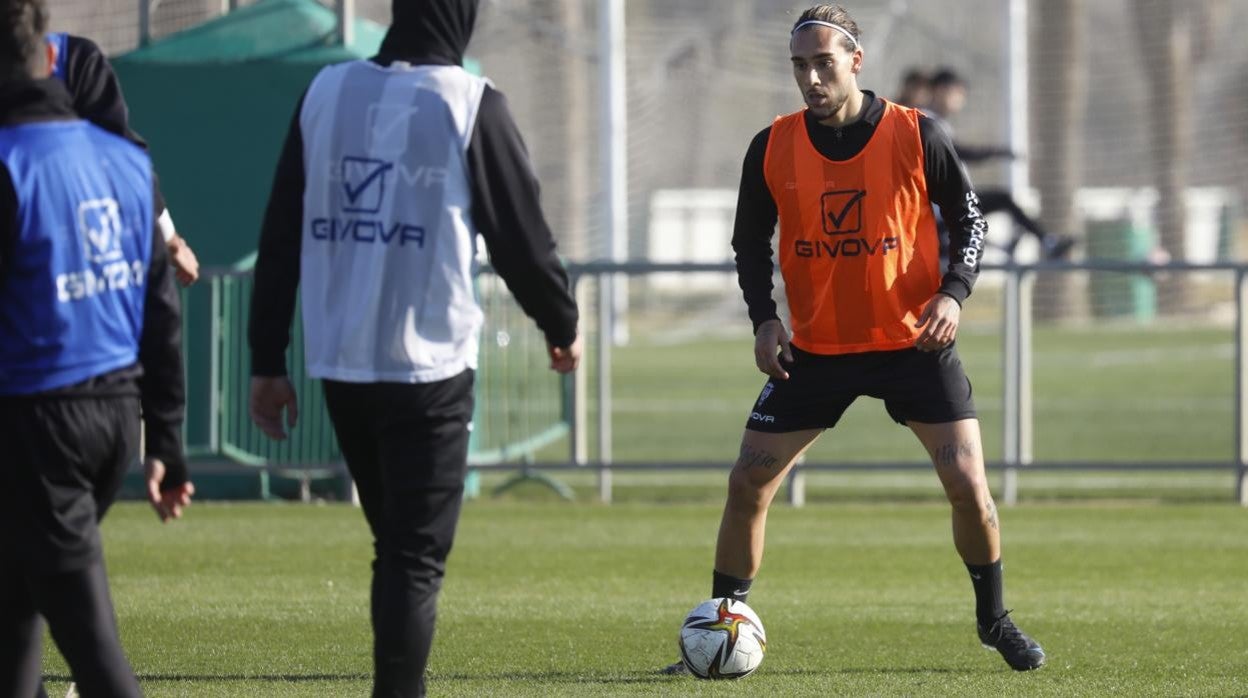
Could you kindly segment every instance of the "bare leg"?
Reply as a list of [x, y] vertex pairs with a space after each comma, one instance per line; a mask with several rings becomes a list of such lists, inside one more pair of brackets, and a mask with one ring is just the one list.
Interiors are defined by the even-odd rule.
[[998, 651], [1010, 667], [1018, 671], [1032, 670], [1044, 665], [1047, 657], [1040, 645], [1018, 628], [1005, 610], [1002, 595], [999, 524], [995, 505], [987, 487], [978, 420], [971, 419], [943, 424], [908, 424], [928, 450], [952, 507], [953, 531], [955, 546], [970, 572], [976, 596], [977, 633], [981, 643]]
[[975, 565], [984, 565], [996, 562], [1001, 557], [998, 515], [986, 478], [979, 424], [974, 418], [942, 424], [925, 424], [912, 422], [908, 424], [929, 453], [952, 508], [952, 522], [954, 545], [965, 563]]
[[742, 579], [753, 579], [761, 566], [767, 510], [784, 477], [799, 457], [814, 441], [823, 430], [818, 429], [776, 434], [748, 430], [744, 432], [739, 456], [729, 478], [729, 487], [717, 543], [715, 568], [718, 572]]

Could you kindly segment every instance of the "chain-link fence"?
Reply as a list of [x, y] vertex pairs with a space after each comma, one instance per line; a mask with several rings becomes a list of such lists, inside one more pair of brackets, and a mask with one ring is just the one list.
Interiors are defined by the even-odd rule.
[[[866, 55], [860, 86], [891, 97], [908, 69], [950, 67], [968, 80], [968, 107], [952, 121], [960, 143], [1013, 146], [1024, 168], [1002, 159], [975, 165], [970, 172], [980, 189], [1006, 188], [1022, 173], [1031, 186], [1015, 191], [1020, 204], [1053, 232], [1075, 238], [1074, 260], [1210, 262], [1241, 259], [1246, 234], [1242, 204], [1248, 197], [1248, 71], [1248, 2], [1220, 0], [852, 0], [846, 4], [861, 26]], [[1229, 456], [1228, 338], [1235, 317], [1230, 274], [1128, 274], [1091, 272], [1038, 275], [1031, 308], [1036, 320], [1036, 454], [1038, 458], [1146, 460], [1151, 456], [1218, 460]], [[742, 158], [750, 139], [776, 116], [803, 106], [788, 65], [788, 31], [805, 4], [784, 0], [626, 0], [629, 252], [632, 258], [666, 262], [730, 260], [732, 218]], [[599, 0], [484, 0], [470, 54], [508, 98], [542, 180], [544, 205], [564, 254], [573, 262], [599, 259], [609, 254], [601, 173]], [[617, 458], [726, 458], [738, 424], [738, 402], [749, 397], [748, 320], [730, 274], [636, 278], [630, 290], [634, 346], [614, 356], [618, 414], [640, 417], [617, 426]], [[965, 349], [983, 376], [979, 390], [990, 459], [1003, 453], [994, 424], [1001, 389], [991, 378], [1001, 361], [1003, 275], [986, 274], [966, 309]], [[54, 29], [88, 35], [114, 55], [136, 48], [140, 37], [137, 0], [50, 0]], [[651, 369], [656, 357], [730, 351], [742, 359], [714, 371], [705, 384], [724, 388], [723, 372], [741, 372], [743, 382], [728, 400], [694, 388], [683, 398], [664, 380], [694, 378], [711, 363], [695, 361], [674, 377]], [[159, 0], [149, 5], [153, 40], [223, 14], [231, 0]], [[1114, 438], [1122, 446], [1109, 455], [1097, 449], [1108, 440], [1088, 424], [1114, 411], [1124, 433], [1148, 433], [1149, 439]], [[1218, 369], [1199, 384], [1178, 378], [1163, 391], [1146, 381], [1188, 366]], [[993, 214], [988, 263], [1003, 263], [1008, 220]], [[356, 0], [359, 17], [386, 24], [389, 0]], [[689, 415], [707, 418], [705, 430], [653, 433], [653, 424], [673, 425]], [[892, 458], [894, 439], [864, 442], [861, 457]], [[1016, 259], [1036, 259], [1039, 246], [1027, 238]], [[837, 445], [825, 457], [858, 458]], [[1022, 81], [1027, 89], [1022, 104], [1010, 94]], [[1023, 122], [1026, 140], [1008, 144]]]
[[[1077, 256], [1127, 255], [1098, 222], [1131, 220], [1138, 238], [1126, 243], [1149, 250], [1164, 244], [1171, 256], [1206, 261], [1232, 254], [1242, 231], [1237, 207], [1248, 191], [1242, 172], [1248, 167], [1248, 45], [1237, 38], [1248, 25], [1248, 3], [1211, 0], [1170, 3], [1153, 0], [1065, 0], [1012, 3], [1005, 0], [863, 0], [847, 4], [861, 26], [867, 57], [859, 84], [884, 96], [894, 95], [902, 75], [911, 68], [951, 67], [969, 81], [969, 107], [954, 120], [960, 142], [1003, 145], [1009, 139], [1010, 6], [1024, 7], [1029, 43], [1030, 141], [1019, 155], [1029, 156], [1038, 193], [1021, 192], [1022, 203], [1060, 232], [1080, 239]], [[668, 245], [718, 246], [718, 258], [728, 258], [727, 225], [710, 234], [695, 222], [703, 209], [687, 206], [690, 223], [674, 226], [655, 202], [687, 190], [734, 192], [747, 142], [775, 116], [802, 107], [787, 65], [787, 31], [804, 4], [781, 0], [627, 0], [626, 7], [630, 253], [633, 258], [660, 258]], [[607, 253], [600, 182], [597, 0], [484, 0], [471, 53], [505, 93], [530, 146], [543, 186], [546, 208], [566, 254], [575, 259], [599, 258]], [[54, 29], [84, 34], [115, 55], [139, 45], [139, 0], [50, 0]], [[156, 40], [253, 0], [156, 0], [150, 3], [151, 35]], [[1009, 162], [997, 161], [972, 168], [981, 188], [1005, 184]], [[389, 21], [389, 0], [359, 0], [356, 15], [383, 24]], [[1073, 207], [1059, 200], [1065, 188], [1079, 200]]]

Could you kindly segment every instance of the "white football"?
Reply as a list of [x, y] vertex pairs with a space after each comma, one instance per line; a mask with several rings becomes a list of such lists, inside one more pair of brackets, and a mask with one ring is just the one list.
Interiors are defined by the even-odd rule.
[[688, 614], [681, 628], [679, 642], [682, 661], [694, 676], [703, 679], [737, 679], [749, 675], [761, 664], [766, 648], [765, 630], [757, 614], [743, 602], [726, 598], [714, 598], [701, 603]]

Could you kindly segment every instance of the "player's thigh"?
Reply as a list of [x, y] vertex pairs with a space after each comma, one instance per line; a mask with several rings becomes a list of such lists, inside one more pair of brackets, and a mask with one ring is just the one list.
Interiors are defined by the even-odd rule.
[[326, 407], [340, 449], [357, 492], [365, 516], [375, 533], [382, 506], [381, 477], [375, 425], [379, 415], [384, 413], [384, 408], [377, 404], [375, 385], [324, 380], [322, 384]]
[[730, 477], [733, 485], [762, 490], [775, 489], [800, 456], [822, 433], [823, 429], [816, 428], [780, 433], [766, 432], [746, 429], [743, 434], [739, 452]]
[[384, 483], [384, 517], [391, 534], [438, 540], [448, 547], [458, 516], [466, 470], [473, 403], [474, 371], [468, 370], [454, 377], [433, 383], [408, 386], [392, 386], [395, 393], [389, 416], [382, 424], [379, 436], [379, 452]]
[[907, 425], [915, 434], [929, 454], [939, 478], [946, 491], [951, 493], [986, 488], [986, 475], [979, 421], [975, 419], [963, 419], [955, 421], [935, 424], [910, 421]]
[[789, 362], [781, 358], [781, 363], [790, 374], [787, 380], [768, 378], [750, 410], [744, 429], [748, 431], [783, 434], [832, 428], [860, 393], [852, 384], [859, 370], [854, 357], [815, 355], [792, 346], [793, 361]]
[[94, 561], [101, 553], [96, 496], [96, 489], [101, 473], [115, 466], [114, 452], [118, 436], [113, 419], [114, 406], [107, 400], [48, 399], [17, 403], [4, 410], [5, 428], [1, 431], [6, 451], [5, 475], [0, 480], [4, 490], [5, 518], [22, 533], [16, 541], [20, 555], [28, 569], [40, 573], [78, 569]]
[[977, 418], [973, 395], [973, 388], [957, 353], [955, 344], [935, 352], [923, 352], [913, 349], [891, 352], [875, 376], [868, 394], [883, 400], [888, 413], [898, 424], [907, 425], [911, 423], [941, 424]]

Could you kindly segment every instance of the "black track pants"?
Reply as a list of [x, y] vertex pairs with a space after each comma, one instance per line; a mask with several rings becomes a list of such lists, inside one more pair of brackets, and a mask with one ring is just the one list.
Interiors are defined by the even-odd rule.
[[140, 695], [138, 683], [121, 647], [102, 556], [98, 523], [115, 498], [126, 469], [139, 458], [139, 406], [137, 397], [79, 398], [52, 399], [0, 398], [0, 532], [0, 695], [24, 698], [43, 694], [40, 682], [42, 638], [42, 620], [46, 620], [54, 641], [69, 665], [81, 695], [87, 696], [129, 697]]
[[437, 600], [461, 508], [473, 401], [473, 371], [467, 371], [450, 379], [430, 384], [356, 384], [324, 381], [327, 407], [374, 538], [375, 553], [371, 599], [375, 671], [374, 696], [393, 698], [425, 695], [424, 674], [433, 639]]

